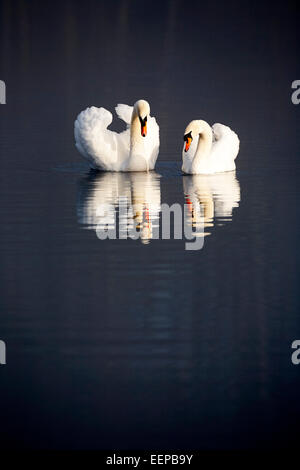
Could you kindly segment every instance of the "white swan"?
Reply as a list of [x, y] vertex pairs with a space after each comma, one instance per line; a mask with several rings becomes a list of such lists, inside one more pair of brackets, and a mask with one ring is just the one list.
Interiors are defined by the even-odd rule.
[[231, 171], [235, 169], [235, 159], [239, 150], [239, 137], [228, 127], [221, 124], [214, 124], [211, 129], [208, 123], [202, 120], [193, 120], [186, 128], [184, 134], [184, 145], [182, 153], [183, 164], [182, 171], [188, 174], [210, 174], [222, 172]]
[[154, 169], [159, 150], [159, 127], [154, 117], [150, 117], [150, 107], [148, 102], [144, 100], [138, 100], [133, 107], [123, 104], [118, 104], [115, 109], [118, 115], [127, 125], [127, 129], [123, 132], [119, 133], [112, 131], [106, 128], [112, 123], [112, 115], [108, 110], [101, 108], [91, 107], [80, 113], [75, 122], [74, 131], [76, 146], [82, 156], [88, 160], [90, 167], [106, 171], [148, 171]]

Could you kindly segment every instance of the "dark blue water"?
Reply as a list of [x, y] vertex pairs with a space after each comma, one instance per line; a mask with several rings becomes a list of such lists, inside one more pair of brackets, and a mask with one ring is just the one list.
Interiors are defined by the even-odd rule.
[[[291, 81], [300, 78], [299, 55], [299, 13], [289, 0], [284, 5], [222, 2], [206, 3], [180, 1], [145, 2], [124, 0], [111, 2], [93, 1], [33, 2], [4, 0], [0, 2], [0, 79], [7, 83], [7, 105], [0, 105], [0, 307], [0, 337], [7, 345], [7, 364], [0, 367], [0, 447], [20, 449], [59, 449], [186, 448], [203, 449], [280, 448], [295, 445], [300, 416], [300, 368], [291, 363], [291, 343], [300, 337], [299, 302], [299, 138], [300, 108], [291, 103]], [[161, 130], [161, 147], [156, 172], [148, 176], [91, 174], [73, 145], [73, 122], [79, 111], [92, 104], [112, 110], [118, 102], [132, 104], [139, 98], [148, 99]], [[185, 240], [154, 240], [148, 229], [143, 240], [99, 240], [96, 231], [95, 208], [99, 199], [113, 202], [112, 188], [144, 203], [141, 223], [159, 224], [159, 214], [145, 220], [145, 207], [155, 201], [184, 204], [187, 194], [196, 199], [207, 215], [203, 249], [196, 251], [185, 250]], [[215, 179], [196, 181], [180, 174], [182, 135], [187, 122], [195, 118], [227, 124], [239, 134], [241, 144], [236, 173], [221, 182]]]

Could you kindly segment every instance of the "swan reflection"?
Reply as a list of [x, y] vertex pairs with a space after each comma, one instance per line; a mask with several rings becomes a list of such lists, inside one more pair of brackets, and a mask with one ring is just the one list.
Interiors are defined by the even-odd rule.
[[[85, 228], [95, 230], [98, 236], [105, 228], [112, 231], [119, 227], [119, 231], [118, 238], [127, 238], [127, 232], [139, 234], [136, 238], [140, 238], [143, 243], [148, 243], [153, 236], [154, 231], [159, 229], [159, 219], [161, 199], [160, 192], [160, 176], [154, 172], [142, 173], [144, 172], [120, 173], [98, 173], [91, 171], [88, 176], [82, 179], [79, 186], [77, 209], [78, 219], [79, 223], [85, 225]], [[116, 217], [119, 216], [119, 223], [117, 224]]]
[[204, 229], [202, 234], [200, 230], [200, 236], [211, 234], [207, 229], [213, 227], [216, 222], [220, 225], [224, 222], [232, 220], [232, 213], [234, 208], [239, 206], [240, 198], [240, 186], [234, 171], [212, 175], [199, 175], [184, 176], [183, 181], [183, 186], [185, 198], [185, 203], [187, 206], [187, 222], [194, 230], [203, 225]]

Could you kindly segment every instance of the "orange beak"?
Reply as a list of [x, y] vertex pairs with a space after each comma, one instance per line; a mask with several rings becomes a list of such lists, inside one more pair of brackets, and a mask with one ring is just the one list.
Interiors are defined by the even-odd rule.
[[186, 141], [185, 142], [185, 152], [186, 152], [188, 151], [191, 144], [192, 139], [190, 138], [192, 137], [188, 137]]
[[147, 124], [145, 121], [145, 123], [141, 125], [141, 134], [144, 138], [147, 134]]

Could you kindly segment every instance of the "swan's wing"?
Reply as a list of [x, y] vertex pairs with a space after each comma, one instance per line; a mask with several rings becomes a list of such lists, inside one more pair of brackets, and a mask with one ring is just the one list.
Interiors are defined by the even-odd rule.
[[[230, 171], [235, 169], [234, 161], [239, 151], [239, 139], [236, 133], [227, 126], [217, 123], [212, 126], [214, 139], [213, 140], [213, 145], [211, 154], [211, 158], [215, 161], [217, 171]], [[222, 160], [222, 165], [220, 165]]]
[[110, 169], [111, 165], [117, 159], [117, 134], [107, 129], [107, 127], [112, 123], [112, 114], [107, 110], [103, 108], [97, 108], [93, 106], [81, 112], [78, 116], [75, 122], [74, 127], [75, 144], [80, 153], [89, 161], [90, 165], [94, 168]]
[[212, 127], [214, 139], [214, 146], [219, 147], [225, 145], [227, 149], [231, 151], [232, 158], [235, 159], [239, 150], [239, 145], [240, 141], [236, 133], [229, 127], [219, 123], [215, 123]]
[[118, 104], [115, 108], [117, 114], [119, 118], [123, 120], [128, 126], [130, 126], [133, 109], [133, 107], [125, 104]]
[[149, 116], [148, 121], [148, 125], [147, 138], [149, 135], [149, 137], [145, 143], [147, 147], [147, 149], [149, 153], [149, 170], [150, 170], [154, 169], [156, 161], [158, 156], [160, 143], [159, 134], [159, 127], [154, 117]]

